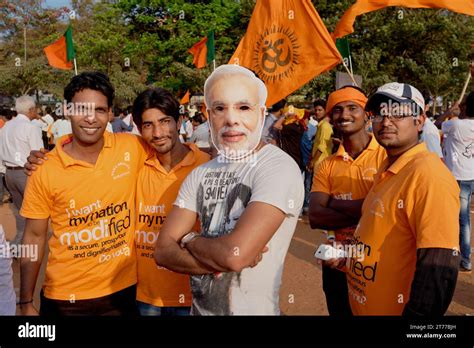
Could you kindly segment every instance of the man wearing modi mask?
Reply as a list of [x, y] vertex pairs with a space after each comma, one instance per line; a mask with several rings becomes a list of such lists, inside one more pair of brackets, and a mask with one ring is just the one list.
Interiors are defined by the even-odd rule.
[[[204, 94], [209, 117], [212, 142], [219, 152], [217, 157], [193, 170], [183, 183], [173, 209], [162, 227], [157, 243], [155, 258], [158, 264], [176, 272], [191, 274], [192, 315], [279, 315], [279, 292], [284, 261], [303, 202], [304, 188], [299, 168], [292, 158], [275, 146], [264, 143], [261, 139], [267, 93], [264, 83], [249, 70], [237, 65], [224, 65], [217, 68], [205, 82]], [[197, 234], [191, 230], [199, 217], [201, 233]]]

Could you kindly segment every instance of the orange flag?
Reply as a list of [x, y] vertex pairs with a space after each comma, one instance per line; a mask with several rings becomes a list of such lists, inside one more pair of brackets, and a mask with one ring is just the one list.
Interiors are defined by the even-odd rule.
[[443, 8], [451, 11], [474, 16], [474, 1], [470, 0], [359, 0], [348, 9], [338, 23], [333, 34], [334, 39], [343, 37], [354, 32], [353, 25], [357, 16], [391, 6], [398, 6], [412, 8]]
[[205, 67], [207, 63], [207, 47], [206, 45], [207, 41], [207, 37], [205, 37], [190, 48], [188, 51], [190, 53], [194, 56], [193, 63], [198, 69]]
[[60, 38], [48, 46], [43, 49], [47, 57], [49, 65], [56, 68], [60, 69], [69, 70], [73, 68], [73, 63], [67, 61], [67, 49], [66, 40], [65, 36], [61, 36]]
[[180, 103], [181, 105], [188, 104], [190, 100], [190, 92], [191, 91], [187, 90], [184, 96], [181, 98]]
[[268, 91], [267, 105], [269, 106], [284, 98], [318, 75], [332, 68], [342, 62], [342, 58], [324, 24], [312, 4], [310, 0], [257, 0], [257, 2], [245, 35], [240, 42], [228, 64], [238, 64], [253, 70], [266, 84]]

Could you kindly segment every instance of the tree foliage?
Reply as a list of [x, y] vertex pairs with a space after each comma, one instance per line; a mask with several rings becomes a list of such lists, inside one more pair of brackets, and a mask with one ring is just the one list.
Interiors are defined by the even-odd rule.
[[[18, 95], [39, 90], [50, 92], [61, 98], [63, 88], [74, 72], [54, 69], [49, 66], [42, 50], [63, 34], [68, 24], [72, 24], [79, 71], [100, 70], [109, 74], [116, 87], [118, 104], [128, 105], [140, 91], [151, 85], [164, 87], [182, 95], [188, 89], [195, 93], [202, 93], [204, 81], [212, 70], [212, 65], [200, 70], [194, 68], [188, 49], [212, 29], [215, 33], [216, 65], [224, 64], [228, 61], [244, 34], [256, 0], [216, 0], [196, 1], [174, 0], [120, 0], [114, 1], [72, 0], [72, 8], [46, 9], [42, 0], [0, 0], [0, 93]], [[369, 92], [384, 83], [391, 81], [407, 82], [434, 96], [442, 96], [453, 101], [459, 94], [467, 73], [468, 57], [474, 36], [474, 18], [443, 10], [415, 9], [392, 7], [360, 16], [356, 21], [354, 33], [349, 36], [354, 72], [363, 76], [363, 88]], [[335, 71], [346, 71], [341, 66], [319, 76], [294, 93], [308, 100], [319, 97], [325, 97], [334, 89]], [[356, 0], [312, 0], [329, 31], [333, 30], [344, 12]], [[27, 37], [27, 61], [24, 61], [24, 33], [26, 27]]]

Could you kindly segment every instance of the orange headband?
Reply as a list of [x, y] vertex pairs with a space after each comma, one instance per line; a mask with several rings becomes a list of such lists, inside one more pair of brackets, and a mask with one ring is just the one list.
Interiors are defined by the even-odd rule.
[[339, 89], [330, 94], [327, 103], [326, 108], [326, 112], [327, 116], [331, 116], [332, 109], [338, 104], [342, 102], [351, 101], [356, 103], [364, 109], [368, 99], [364, 94], [357, 90], [353, 88], [347, 88]]

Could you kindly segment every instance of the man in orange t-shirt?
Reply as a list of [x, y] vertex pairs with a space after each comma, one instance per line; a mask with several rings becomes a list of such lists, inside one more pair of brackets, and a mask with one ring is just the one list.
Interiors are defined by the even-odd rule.
[[137, 182], [136, 208], [137, 216], [135, 239], [136, 244], [138, 271], [137, 298], [138, 308], [141, 315], [189, 315], [191, 303], [191, 292], [189, 275], [176, 273], [159, 266], [155, 263], [154, 257], [155, 245], [163, 222], [172, 208], [182, 182], [194, 168], [206, 162], [210, 159], [209, 155], [201, 151], [193, 144], [184, 144], [179, 141], [180, 118], [179, 103], [171, 93], [160, 88], [146, 90], [137, 97], [133, 105], [133, 120], [140, 130], [143, 138], [154, 150], [149, 156], [139, 174]]
[[146, 158], [146, 151], [137, 136], [125, 134], [112, 134], [105, 131], [113, 103], [114, 89], [106, 75], [95, 72], [85, 72], [74, 77], [64, 89], [65, 111], [71, 115], [72, 134], [61, 138], [52, 152], [48, 154], [49, 160], [37, 169], [28, 181], [21, 211], [21, 215], [27, 218], [23, 244], [38, 246], [38, 259], [21, 258], [21, 273], [20, 303], [22, 315], [39, 314], [33, 304], [33, 295], [47, 240], [48, 223], [50, 219], [53, 233], [49, 240], [49, 254], [41, 300], [40, 314], [47, 316], [74, 315], [133, 315], [137, 313], [135, 300], [137, 276], [134, 242], [135, 209], [134, 211], [136, 178]]
[[[373, 178], [382, 162], [386, 157], [386, 152], [366, 129], [368, 117], [364, 110], [367, 98], [363, 92], [354, 86], [346, 86], [330, 94], [327, 105], [327, 113], [332, 119], [334, 126], [343, 135], [343, 140], [335, 154], [322, 161], [316, 169], [314, 176], [309, 211], [309, 216], [311, 227], [335, 231], [335, 238], [337, 242], [347, 244], [352, 242], [354, 231], [360, 217], [360, 210], [363, 200], [373, 184]], [[323, 284], [323, 289], [325, 293], [328, 311], [331, 316], [350, 316], [351, 312], [348, 295], [346, 276], [344, 272], [325, 263], [322, 268]]]
[[366, 110], [371, 114], [374, 134], [378, 142], [386, 149], [388, 157], [381, 166], [373, 185], [363, 204], [361, 218], [355, 234], [355, 247], [363, 253], [348, 259], [346, 266], [350, 301], [353, 314], [362, 315], [440, 316], [445, 313], [451, 301], [455, 288], [460, 260], [459, 253], [459, 188], [453, 176], [437, 155], [428, 151], [425, 144], [418, 141], [424, 122], [424, 99], [417, 89], [407, 84], [389, 83], [379, 88], [367, 103]]

